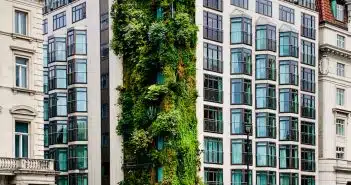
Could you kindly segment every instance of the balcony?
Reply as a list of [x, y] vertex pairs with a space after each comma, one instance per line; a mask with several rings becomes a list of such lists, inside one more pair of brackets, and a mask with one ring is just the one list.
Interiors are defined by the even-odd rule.
[[54, 162], [53, 160], [35, 159], [29, 159], [21, 158], [17, 159], [13, 158], [8, 158], [0, 157], [0, 175], [12, 175], [21, 173], [25, 173], [46, 174], [54, 174], [56, 173], [54, 169]]

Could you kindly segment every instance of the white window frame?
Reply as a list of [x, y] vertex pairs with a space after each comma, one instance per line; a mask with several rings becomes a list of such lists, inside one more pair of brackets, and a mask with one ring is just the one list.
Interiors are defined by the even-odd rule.
[[336, 104], [339, 106], [344, 106], [345, 102], [345, 89], [340, 88], [336, 88]]
[[[346, 120], [341, 118], [336, 118], [335, 122], [336, 128], [335, 126], [336, 130], [334, 131], [336, 131], [336, 135], [339, 136], [344, 137], [345, 135]], [[340, 130], [338, 129], [342, 128], [342, 133], [340, 133]], [[343, 122], [339, 122], [339, 120], [341, 121]]]
[[[19, 157], [17, 158], [22, 158], [23, 153], [22, 148], [23, 143], [22, 142], [22, 136], [26, 135], [27, 136], [28, 146], [27, 156], [28, 155], [26, 158], [30, 158], [31, 156], [31, 147], [30, 130], [30, 124], [29, 120], [25, 119], [16, 119], [14, 122], [13, 131], [14, 129], [13, 142], [13, 155], [15, 158], [16, 154], [16, 144], [15, 139], [18, 134], [19, 138]], [[24, 122], [28, 124], [28, 133], [24, 133], [18, 132], [15, 131], [16, 126], [16, 122]]]
[[344, 77], [345, 75], [345, 64], [341, 63], [337, 63], [336, 66], [336, 70], [337, 76], [339, 76]]
[[344, 5], [338, 4], [336, 6], [336, 16], [335, 18], [339, 21], [344, 21], [344, 16], [345, 12], [344, 14], [345, 10]]
[[337, 34], [337, 47], [342, 48], [344, 49], [345, 47], [345, 36], [344, 36]]
[[[15, 85], [17, 88], [21, 88], [28, 89], [29, 85], [29, 58], [24, 57], [20, 56], [15, 56]], [[17, 58], [25, 59], [26, 61], [26, 65], [22, 64], [18, 64], [17, 62]], [[22, 82], [23, 68], [26, 72], [26, 82]], [[16, 81], [17, 77], [17, 75], [20, 75], [19, 76], [19, 84], [17, 85]], [[17, 73], [17, 67], [21, 67], [20, 68], [19, 74], [18, 74]], [[25, 83], [24, 85], [22, 84]]]
[[345, 149], [346, 148], [342, 147], [337, 146], [336, 149], [336, 158], [339, 159], [344, 159], [345, 155]]

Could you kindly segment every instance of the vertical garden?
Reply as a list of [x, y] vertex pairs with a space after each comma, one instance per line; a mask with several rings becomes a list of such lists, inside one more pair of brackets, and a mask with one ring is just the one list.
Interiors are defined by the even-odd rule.
[[189, 185], [202, 184], [197, 174], [200, 163], [197, 137], [196, 100], [197, 96], [196, 89], [196, 41], [197, 27], [195, 23], [195, 0], [116, 0], [112, 7], [113, 33], [112, 49], [123, 59], [123, 86], [119, 87], [121, 112], [117, 130], [123, 137], [123, 146], [124, 162], [123, 166], [124, 178], [122, 185], [140, 185], [151, 184], [174, 185]]

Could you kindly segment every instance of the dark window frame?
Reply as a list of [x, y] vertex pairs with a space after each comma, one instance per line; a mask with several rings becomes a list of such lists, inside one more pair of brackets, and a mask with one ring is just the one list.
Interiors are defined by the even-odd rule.
[[[279, 63], [279, 85], [291, 85], [298, 86], [299, 84], [299, 78], [298, 63], [297, 61], [289, 60], [280, 60]], [[288, 72], [286, 73], [282, 73], [282, 69], [284, 66], [288, 66]], [[282, 79], [287, 79], [281, 77], [287, 77], [284, 75], [288, 75], [288, 82], [283, 84]]]
[[215, 10], [222, 12], [223, 10], [223, 0], [204, 0], [203, 5], [204, 7]]
[[316, 170], [316, 157], [315, 150], [313, 149], [301, 148], [301, 171], [311, 172], [315, 172]]
[[204, 101], [212, 102], [217, 103], [223, 103], [223, 84], [222, 77], [206, 74], [204, 74]]
[[[203, 34], [204, 39], [206, 39], [221, 43], [223, 42], [223, 19], [221, 15], [213, 13], [206, 11], [204, 11], [203, 14], [204, 14], [203, 17], [204, 20], [203, 25]], [[212, 25], [209, 25], [209, 23], [212, 23]]]
[[[80, 141], [88, 141], [88, 117], [84, 116], [71, 116], [73, 117], [69, 117], [68, 124], [68, 140], [69, 142]], [[83, 124], [81, 123], [86, 122]], [[85, 124], [85, 128], [84, 126]]]
[[[268, 25], [256, 25], [256, 50], [259, 51], [269, 51], [276, 52], [276, 47], [277, 49], [276, 42], [276, 26], [270, 25], [266, 24]], [[264, 31], [264, 34], [262, 34], [266, 37], [258, 39], [258, 31]], [[263, 47], [259, 47], [259, 40], [263, 40]]]
[[[256, 113], [256, 138], [270, 138], [275, 139], [276, 137], [276, 127], [277, 129], [276, 122], [276, 115], [272, 113], [264, 112], [258, 112], [260, 113]], [[257, 122], [261, 119], [259, 118], [263, 118], [265, 120], [265, 124], [266, 125], [262, 126]], [[260, 128], [264, 128], [266, 133], [264, 136], [259, 134]]]
[[316, 117], [316, 103], [315, 96], [305, 94], [301, 94], [301, 117], [311, 119], [315, 119]]
[[[264, 142], [258, 141], [260, 142], [256, 142], [256, 167], [276, 167], [276, 148], [276, 144], [273, 142]], [[260, 146], [266, 147], [266, 154], [264, 154], [266, 163], [266, 165], [259, 165], [258, 162], [259, 161], [258, 148]]]
[[310, 145], [315, 146], [316, 144], [316, 132], [315, 123], [313, 122], [301, 121], [301, 144]]
[[[207, 164], [223, 164], [223, 140], [222, 138], [210, 137], [204, 137], [204, 163]], [[210, 146], [207, 145], [208, 143], [209, 142], [217, 143], [217, 150], [213, 151], [212, 149], [212, 152], [206, 149]], [[215, 144], [212, 144], [212, 148], [213, 146]], [[212, 160], [210, 159], [211, 157], [212, 159]], [[212, 157], [209, 156], [211, 155]]]
[[63, 120], [58, 120], [54, 121], [50, 121], [49, 124], [49, 145], [63, 144], [67, 144], [68, 142], [68, 132], [67, 121]]
[[[288, 177], [289, 179], [289, 184], [287, 185], [299, 185], [299, 174], [297, 173], [280, 173], [279, 178], [280, 183], [282, 178], [283, 177]], [[286, 185], [288, 184], [283, 184], [281, 182], [280, 185]]]
[[[249, 170], [249, 172], [245, 169], [232, 169], [231, 172], [231, 184], [233, 184], [233, 185], [237, 183], [238, 182], [234, 182], [233, 178], [232, 180], [233, 174], [237, 173], [238, 175], [240, 172], [241, 176], [241, 179], [240, 184], [243, 185], [252, 185], [253, 183], [252, 170]], [[248, 172], [249, 174], [249, 179], [247, 179], [247, 174]], [[248, 181], [250, 182], [247, 182]]]
[[289, 23], [294, 24], [295, 22], [295, 10], [292, 8], [286, 7], [288, 6], [279, 5], [279, 20]]
[[[252, 52], [250, 49], [242, 48], [232, 48], [231, 51], [231, 74], [243, 74], [251, 76], [252, 74]], [[235, 55], [239, 55], [239, 60], [234, 60], [233, 57]], [[236, 71], [237, 70], [239, 71]]]
[[301, 16], [301, 36], [314, 40], [316, 39], [316, 18], [314, 16], [304, 13], [302, 13]]
[[[231, 78], [231, 105], [247, 105], [251, 106], [252, 104], [252, 82], [250, 79], [240, 78]], [[233, 92], [233, 88], [234, 84], [241, 84], [241, 88], [240, 86], [241, 91], [239, 92]], [[237, 96], [239, 94], [241, 102], [234, 102], [234, 98], [232, 98]]]
[[219, 168], [211, 168], [205, 167], [204, 170], [204, 183], [207, 184], [217, 184], [222, 185], [223, 183], [223, 169]]
[[270, 17], [272, 17], [272, 1], [270, 0], [256, 0], [256, 13]]
[[[71, 170], [84, 170], [88, 169], [88, 145], [76, 144], [78, 145], [71, 145], [69, 146], [68, 159], [69, 167], [67, 167]], [[74, 151], [80, 149], [83, 151], [83, 154], [85, 149], [86, 151], [86, 156], [77, 156], [77, 151]], [[80, 167], [81, 163], [83, 163], [83, 167]]]
[[[79, 55], [86, 56], [87, 54], [87, 31], [85, 30], [81, 30], [71, 29], [67, 31], [67, 47], [66, 51], [67, 57], [69, 57], [75, 55]], [[78, 43], [77, 41], [78, 36], [86, 37], [85, 38], [85, 43]], [[80, 47], [77, 46], [80, 45]], [[78, 49], [79, 48], [81, 49]]]
[[[78, 87], [76, 88], [72, 88], [68, 89], [68, 97], [67, 102], [68, 112], [69, 114], [73, 113], [82, 112], [88, 112], [88, 97], [87, 88], [85, 87]], [[85, 106], [84, 110], [78, 110], [79, 106], [79, 102], [85, 102]], [[83, 95], [83, 99], [81, 99], [82, 97], [78, 97], [78, 92], [79, 94], [81, 93], [86, 95], [84, 97]]]
[[79, 4], [73, 7], [72, 8], [72, 23], [75, 23], [86, 18], [86, 4], [85, 2], [80, 4]]
[[[49, 95], [49, 118], [56, 117], [67, 117], [67, 94], [65, 93], [54, 93]], [[62, 108], [63, 106], [63, 110], [65, 110], [64, 114], [58, 114], [58, 108]], [[61, 102], [63, 102], [66, 104], [62, 104], [58, 105], [58, 101], [60, 97], [61, 98], [65, 100]]]
[[215, 133], [222, 134], [223, 132], [223, 111], [221, 107], [217, 107], [208, 105], [204, 105], [204, 132]]
[[[276, 94], [276, 86], [272, 84], [264, 83], [256, 83], [255, 104], [256, 109], [267, 109], [276, 110], [277, 105]], [[257, 93], [259, 89], [265, 89], [266, 95], [263, 97], [258, 97], [258, 93]], [[259, 103], [259, 99], [264, 99], [265, 105], [261, 107], [258, 107]]]
[[231, 5], [233, 5], [237, 7], [243, 8], [244, 9], [248, 9], [248, 4], [249, 4], [248, 0], [231, 0]]
[[[248, 144], [246, 139], [231, 139], [231, 165], [247, 165], [247, 160], [248, 158], [249, 165], [251, 166], [253, 165], [253, 161], [252, 144], [252, 140], [249, 140]], [[241, 163], [233, 163], [233, 141], [241, 145], [242, 149], [242, 156]], [[248, 148], [248, 152], [247, 149], [247, 144], [249, 145]]]
[[[82, 59], [74, 58], [76, 59], [69, 60], [67, 66], [68, 66], [67, 73], [67, 81], [68, 85], [79, 84], [87, 84], [87, 61], [86, 59]], [[85, 66], [85, 71], [79, 68], [80, 65]], [[85, 80], [79, 80], [81, 76]]]
[[301, 45], [302, 49], [301, 50], [301, 59], [302, 57], [301, 63], [312, 66], [315, 66], [316, 60], [315, 44], [312, 42], [311, 42], [301, 39]]
[[[298, 33], [290, 31], [286, 32], [279, 32], [279, 56], [282, 57], [290, 57], [299, 58], [299, 56]], [[285, 39], [283, 38], [288, 38], [289, 42], [290, 43], [282, 45], [282, 39]], [[283, 51], [288, 50], [287, 54]]]
[[[223, 53], [222, 46], [212, 44], [204, 42], [203, 46], [204, 50], [203, 57], [204, 55], [203, 62], [203, 69], [219, 73], [223, 73]], [[214, 53], [216, 57], [214, 57]]]
[[59, 13], [58, 13], [53, 16], [53, 31], [57, 30], [66, 26], [66, 12], [64, 11]]
[[[256, 72], [255, 79], [258, 80], [267, 80], [276, 81], [277, 71], [276, 62], [276, 58], [274, 55], [264, 54], [259, 54], [261, 55], [256, 55]], [[262, 68], [265, 75], [262, 75], [265, 77], [260, 77], [259, 73]], [[264, 64], [264, 67], [261, 67], [258, 65], [262, 63], [259, 62], [263, 62], [262, 64]]]
[[[283, 88], [279, 89], [279, 113], [293, 113], [298, 114], [299, 112], [299, 105], [298, 90], [294, 89], [286, 88]], [[289, 95], [288, 100], [282, 101], [281, 99], [282, 93], [288, 93]], [[284, 105], [285, 102], [288, 102], [288, 111], [286, 111], [282, 108], [282, 104]]]
[[[279, 118], [279, 141], [293, 141], [298, 142], [299, 140], [299, 122], [297, 117], [286, 116], [282, 116], [280, 117]], [[287, 128], [283, 129], [282, 125], [283, 123], [287, 123]], [[283, 138], [282, 133], [283, 132], [289, 132], [283, 135], [287, 136], [285, 137], [287, 138]]]
[[[235, 18], [231, 18], [230, 27], [230, 44], [232, 45], [239, 44], [243, 44], [251, 46], [252, 44], [252, 19], [245, 17], [233, 17]], [[239, 23], [240, 25], [240, 30], [233, 32], [233, 23]], [[234, 36], [236, 36], [236, 34], [239, 35], [240, 39], [240, 41], [236, 42], [233, 41]]]
[[[48, 43], [48, 63], [57, 62], [66, 62], [66, 38], [64, 37], [50, 37]], [[59, 47], [63, 49], [65, 50], [58, 50], [57, 44], [58, 45], [61, 44], [65, 46]]]
[[[251, 128], [252, 126], [252, 119], [253, 121], [252, 114], [252, 110], [248, 109], [238, 108], [232, 108], [230, 113], [230, 131], [231, 135], [246, 135], [245, 128], [245, 126], [250, 125]], [[233, 119], [233, 114], [240, 114], [240, 122], [238, 123], [232, 121]], [[239, 131], [237, 132], [234, 130], [239, 127]], [[252, 135], [252, 132], [249, 134]]]
[[[298, 145], [290, 145], [286, 144], [288, 145], [279, 145], [279, 169], [299, 169], [299, 158]], [[285, 160], [281, 158], [281, 154], [280, 156], [282, 150], [286, 150], [286, 160], [285, 158], [286, 167], [282, 167], [281, 160]], [[298, 156], [293, 156], [296, 155]]]
[[[57, 89], [66, 89], [67, 87], [67, 66], [63, 65], [54, 65], [56, 66], [51, 66], [49, 69], [49, 78], [48, 76], [49, 84], [49, 91]], [[58, 74], [62, 72], [62, 73], [64, 72], [65, 74], [58, 77]]]
[[316, 83], [315, 74], [315, 70], [313, 69], [302, 67], [301, 68], [301, 91], [309, 92], [311, 93], [315, 93], [316, 91]]

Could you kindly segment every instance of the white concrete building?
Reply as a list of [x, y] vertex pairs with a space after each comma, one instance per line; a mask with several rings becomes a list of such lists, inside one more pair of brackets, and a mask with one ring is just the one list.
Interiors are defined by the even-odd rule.
[[351, 26], [350, 22], [351, 16], [351, 1], [320, 0], [318, 1], [321, 18], [320, 21], [319, 34], [320, 69], [319, 76], [319, 114], [319, 139], [320, 143], [319, 148], [319, 174], [320, 176], [319, 185], [345, 185], [351, 184], [351, 140], [347, 138], [351, 135], [350, 121], [351, 113], [351, 102], [349, 98], [351, 97], [351, 31], [350, 33]]
[[46, 88], [45, 97], [45, 127], [46, 131], [45, 150], [46, 157], [55, 159], [55, 169], [61, 173], [56, 179], [57, 185], [115, 185], [123, 179], [122, 166], [122, 155], [121, 138], [117, 136], [116, 130], [117, 122], [117, 86], [122, 83], [122, 62], [117, 62], [117, 58], [109, 48], [109, 41], [112, 37], [112, 32], [110, 28], [111, 22], [109, 11], [113, 0], [88, 1], [84, 0], [46, 0], [43, 9], [44, 18], [43, 23], [45, 56], [44, 75], [46, 79], [44, 83]]
[[[317, 77], [318, 65], [318, 15], [315, 2], [310, 0], [196, 0], [196, 22], [199, 26], [197, 56], [197, 82], [199, 97], [197, 103], [198, 129], [202, 152], [201, 175], [204, 179], [205, 184], [225, 184], [240, 185], [244, 184], [261, 185], [273, 184], [286, 185], [318, 185], [317, 167], [318, 145], [316, 134], [318, 127], [318, 93], [316, 89], [318, 85]], [[247, 144], [245, 128], [247, 125], [252, 128], [252, 133]], [[246, 170], [248, 161], [250, 170], [248, 179]]]
[[43, 144], [44, 136], [43, 107], [43, 73], [42, 47], [43, 39], [41, 25], [42, 18], [41, 13], [42, 2], [35, 0], [2, 0], [0, 3], [1, 21], [0, 28], [0, 54], [1, 58], [0, 67], [0, 118], [1, 122], [0, 137], [0, 185], [17, 184], [25, 185], [34, 184], [55, 184], [55, 173], [52, 160], [44, 160], [44, 148]]

